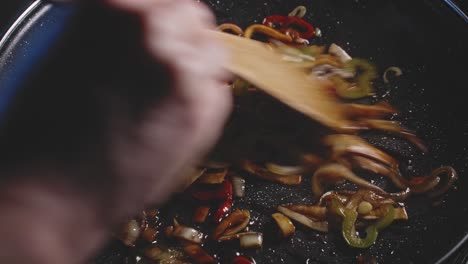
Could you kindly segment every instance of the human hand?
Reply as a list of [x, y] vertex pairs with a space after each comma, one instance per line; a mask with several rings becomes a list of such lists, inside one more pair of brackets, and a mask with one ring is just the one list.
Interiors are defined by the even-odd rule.
[[[0, 209], [8, 216], [1, 219], [0, 226], [6, 240], [0, 242], [0, 262], [25, 263], [79, 263], [92, 254], [108, 236], [112, 227], [120, 221], [152, 203], [163, 203], [184, 179], [186, 169], [197, 163], [207, 153], [218, 137], [231, 107], [230, 91], [221, 83], [228, 77], [221, 67], [224, 59], [223, 49], [206, 34], [206, 30], [214, 27], [214, 18], [202, 4], [187, 0], [144, 1], [124, 0], [109, 0], [110, 4], [134, 13], [141, 19], [144, 30], [144, 45], [156, 64], [162, 65], [168, 75], [157, 77], [164, 82], [144, 84], [142, 80], [134, 80], [135, 86], [130, 86], [112, 81], [105, 83], [112, 75], [104, 75], [105, 67], [99, 57], [92, 58], [95, 65], [89, 65], [89, 58], [73, 57], [76, 69], [82, 69], [77, 61], [83, 61], [87, 66], [100, 70], [101, 81], [94, 87], [91, 80], [78, 80], [65, 89], [61, 86], [46, 85], [25, 93], [1, 135], [4, 161], [0, 167], [2, 172]], [[66, 80], [76, 80], [73, 71], [61, 66], [56, 74]], [[160, 90], [165, 92], [141, 98], [142, 90]], [[135, 108], [140, 108], [137, 115], [133, 114]], [[111, 63], [120, 61], [114, 56]], [[33, 222], [27, 215], [35, 215]], [[20, 230], [9, 227], [21, 226]], [[119, 73], [113, 73], [118, 80]]]

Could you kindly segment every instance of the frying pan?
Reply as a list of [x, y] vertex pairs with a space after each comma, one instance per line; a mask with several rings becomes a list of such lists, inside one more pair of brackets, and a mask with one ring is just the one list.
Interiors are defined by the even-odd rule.
[[[459, 250], [468, 234], [468, 180], [466, 176], [468, 165], [468, 121], [465, 92], [467, 85], [465, 64], [468, 60], [468, 26], [440, 1], [430, 0], [357, 0], [353, 1], [331, 0], [301, 1], [264, 0], [260, 1], [207, 0], [221, 22], [234, 22], [244, 27], [249, 24], [261, 22], [265, 16], [273, 14], [286, 14], [299, 4], [310, 8], [306, 18], [323, 31], [323, 37], [312, 41], [316, 44], [338, 43], [356, 57], [368, 58], [378, 66], [381, 72], [390, 66], [400, 66], [405, 74], [386, 85], [379, 83], [377, 93], [402, 111], [396, 118], [415, 131], [429, 145], [429, 155], [423, 156], [408, 144], [400, 139], [375, 133], [365, 135], [369, 141], [399, 157], [403, 172], [412, 175], [423, 174], [440, 165], [452, 165], [458, 170], [460, 177], [456, 189], [450, 191], [441, 203], [434, 208], [427, 200], [415, 198], [408, 202], [409, 221], [393, 225], [380, 235], [376, 244], [367, 250], [349, 249], [338, 234], [320, 234], [300, 228], [290, 240], [273, 244], [266, 243], [262, 252], [248, 252], [260, 263], [355, 263], [358, 254], [373, 258], [379, 263], [440, 263], [448, 258], [451, 263], [466, 263], [467, 250]], [[93, 112], [82, 108], [87, 104], [94, 106], [92, 102], [82, 102], [76, 89], [88, 85], [87, 80], [111, 77], [124, 84], [135, 85], [150, 80], [147, 60], [135, 45], [129, 44], [129, 39], [139, 39], [132, 30], [136, 24], [134, 19], [96, 6], [80, 7], [36, 1], [14, 24], [0, 44], [0, 117], [3, 123], [15, 122], [20, 106], [42, 106], [51, 103], [47, 111], [60, 111], [70, 109]], [[255, 220], [251, 229], [266, 232], [272, 223], [269, 215], [278, 203], [302, 201], [310, 196], [309, 183], [296, 189], [253, 180], [247, 180], [247, 198], [237, 202], [236, 206], [250, 209]], [[91, 263], [132, 263], [128, 257], [133, 252], [111, 241]], [[187, 206], [177, 196], [168, 203], [167, 214], [179, 214], [183, 219]], [[34, 121], [32, 125], [21, 127], [33, 128], [42, 124]], [[25, 109], [20, 117], [32, 114]], [[227, 249], [220, 254], [234, 254]], [[50, 100], [62, 96], [66, 99]]]

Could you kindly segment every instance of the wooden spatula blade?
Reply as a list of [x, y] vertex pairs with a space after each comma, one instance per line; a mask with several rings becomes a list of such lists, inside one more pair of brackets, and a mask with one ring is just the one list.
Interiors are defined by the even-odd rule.
[[265, 44], [254, 40], [238, 37], [230, 34], [219, 32], [213, 33], [222, 41], [229, 51], [230, 59], [226, 68], [233, 73], [243, 78], [265, 92], [276, 98], [284, 103], [323, 124], [333, 128], [338, 128], [346, 125], [342, 106], [337, 99], [327, 92], [324, 83], [310, 76], [301, 69], [283, 60], [281, 55], [267, 48]]

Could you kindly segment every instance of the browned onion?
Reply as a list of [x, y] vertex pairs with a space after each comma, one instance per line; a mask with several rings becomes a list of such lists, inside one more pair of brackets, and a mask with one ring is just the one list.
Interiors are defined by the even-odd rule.
[[241, 210], [237, 209], [221, 221], [215, 229], [212, 235], [213, 240], [218, 240], [222, 236], [227, 236], [235, 234], [246, 228], [250, 220], [250, 212], [247, 210]]
[[117, 236], [126, 246], [133, 247], [135, 246], [135, 243], [139, 237], [141, 233], [141, 229], [140, 225], [137, 221], [133, 219], [126, 223], [120, 228], [120, 232]]
[[235, 175], [233, 175], [232, 178], [233, 192], [235, 197], [241, 198], [245, 196], [245, 179], [239, 176]]
[[371, 172], [385, 176], [389, 178], [395, 186], [401, 189], [406, 189], [409, 185], [408, 181], [402, 176], [400, 172], [393, 169], [383, 164], [371, 159], [365, 157], [359, 156], [354, 156], [351, 158], [355, 166], [365, 170], [371, 171]]
[[302, 176], [300, 175], [290, 175], [286, 176], [273, 173], [264, 168], [260, 167], [249, 161], [246, 161], [242, 162], [241, 167], [248, 172], [262, 179], [263, 179], [276, 182], [287, 185], [297, 185], [301, 183], [302, 181]]
[[216, 28], [220, 31], [225, 32], [231, 32], [237, 35], [242, 36], [244, 33], [242, 29], [238, 26], [234, 24], [230, 23], [225, 23], [220, 25]]
[[383, 78], [385, 83], [389, 83], [389, 81], [387, 77], [387, 76], [389, 72], [393, 72], [395, 75], [396, 76], [401, 76], [403, 74], [402, 70], [398, 67], [392, 66], [394, 67], [388, 67], [390, 68], [386, 69], [383, 75]]
[[198, 245], [194, 244], [191, 244], [184, 247], [184, 252], [197, 264], [214, 264], [218, 262], [211, 256], [207, 253]]
[[367, 119], [363, 119], [359, 121], [363, 125], [371, 129], [375, 129], [384, 131], [394, 133], [406, 139], [412, 143], [420, 149], [425, 154], [428, 150], [424, 143], [412, 132], [402, 127], [400, 122], [395, 121]]
[[328, 222], [325, 221], [319, 222], [314, 221], [306, 216], [293, 211], [283, 206], [278, 206], [277, 210], [287, 216], [291, 219], [298, 222], [299, 223], [314, 230], [322, 232], [328, 232]]
[[248, 242], [247, 243], [247, 245], [250, 243], [254, 245], [259, 245], [260, 247], [263, 242], [263, 235], [262, 233], [254, 232], [242, 232], [244, 233], [240, 233], [223, 236], [218, 239], [219, 242], [231, 241], [239, 239], [240, 240], [245, 237], [247, 237], [248, 238], [244, 239], [244, 243]]
[[313, 193], [318, 196], [324, 194], [325, 190], [322, 184], [323, 181], [334, 183], [341, 180], [347, 180], [365, 188], [376, 191], [380, 193], [386, 192], [379, 187], [375, 185], [370, 183], [354, 174], [350, 169], [340, 164], [335, 163], [331, 163], [323, 166], [318, 169], [314, 174], [312, 178], [312, 185]]
[[327, 215], [327, 208], [325, 207], [314, 205], [309, 205], [294, 204], [290, 205], [282, 205], [285, 207], [291, 210], [304, 215], [308, 217], [310, 217], [316, 220], [325, 220]]
[[243, 233], [245, 234], [239, 236], [240, 247], [245, 249], [258, 248], [262, 247], [263, 243], [263, 235], [262, 233], [254, 232], [250, 232], [246, 233]]
[[390, 167], [396, 171], [398, 171], [399, 164], [398, 161], [386, 153], [375, 147], [358, 136], [350, 135], [338, 134], [330, 135], [325, 137], [323, 141], [325, 145], [331, 147], [332, 154], [332, 158], [334, 158], [349, 154], [359, 155], [376, 160], [385, 164]]
[[447, 174], [447, 179], [443, 184], [442, 182], [442, 187], [437, 188], [429, 193], [430, 198], [431, 197], [437, 197], [447, 192], [453, 185], [458, 178], [458, 174], [454, 168], [450, 166], [443, 166], [433, 171], [432, 174], [439, 175]]
[[333, 55], [337, 57], [343, 63], [348, 61], [352, 59], [352, 58], [343, 48], [338, 45], [334, 43], [329, 47], [329, 48], [328, 52]]
[[165, 252], [157, 246], [156, 245], [152, 245], [146, 248], [145, 248], [143, 252], [145, 256], [151, 260], [155, 261], [159, 261], [162, 260], [165, 256]]
[[271, 172], [279, 175], [288, 176], [293, 175], [300, 174], [304, 172], [304, 168], [300, 166], [289, 166], [281, 165], [273, 163], [266, 163], [265, 166], [266, 169]]
[[[365, 220], [375, 220], [385, 216], [385, 215], [388, 211], [385, 206], [382, 206], [369, 212], [368, 214], [362, 215], [360, 217]], [[395, 210], [395, 215], [394, 219], [397, 220], [408, 220], [408, 215], [405, 208], [403, 207], [396, 207]]]
[[280, 232], [283, 238], [286, 238], [294, 234], [295, 230], [295, 227], [288, 217], [280, 213], [273, 213], [272, 216], [280, 230]]
[[341, 202], [341, 204], [345, 204], [347, 201], [349, 197], [349, 195], [340, 193], [335, 191], [331, 191], [324, 193], [320, 198], [318, 204], [320, 206], [322, 206], [328, 202], [333, 199], [335, 199]]
[[438, 175], [434, 175], [432, 176], [426, 177], [422, 183], [417, 185], [412, 185], [411, 187], [411, 191], [414, 193], [420, 194], [421, 193], [425, 193], [433, 189], [439, 184], [441, 179], [440, 178]]
[[177, 238], [186, 241], [198, 244], [201, 244], [203, 241], [204, 235], [199, 231], [193, 228], [181, 225], [175, 218], [174, 220], [174, 225], [170, 228], [166, 229], [166, 234], [167, 236]]
[[363, 199], [369, 202], [374, 206], [378, 206], [384, 204], [396, 204], [396, 202], [401, 202], [405, 200], [410, 196], [411, 192], [410, 188], [406, 188], [406, 189], [400, 192], [396, 193], [377, 193], [370, 191], [364, 193]]

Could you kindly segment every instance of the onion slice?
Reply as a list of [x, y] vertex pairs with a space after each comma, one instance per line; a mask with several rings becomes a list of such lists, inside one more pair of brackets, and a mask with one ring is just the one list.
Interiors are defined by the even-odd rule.
[[245, 196], [245, 179], [237, 175], [234, 175], [230, 178], [232, 179], [233, 191], [235, 197], [241, 198]]
[[385, 191], [379, 187], [375, 185], [370, 183], [354, 174], [350, 169], [340, 164], [336, 163], [331, 163], [321, 167], [316, 171], [312, 177], [312, 189], [314, 194], [318, 196], [325, 193], [325, 189], [323, 185], [323, 181], [331, 182], [334, 183], [341, 180], [347, 180], [367, 189], [375, 191], [379, 193], [385, 193]]
[[437, 169], [432, 172], [432, 174], [439, 175], [439, 176], [445, 173], [447, 176], [447, 180], [444, 182], [442, 187], [437, 188], [431, 192], [429, 194], [430, 197], [437, 197], [447, 192], [453, 185], [458, 178], [458, 174], [454, 168], [450, 166], [445, 166]]
[[376, 160], [385, 164], [394, 170], [398, 170], [399, 165], [398, 161], [386, 153], [377, 148], [358, 136], [350, 135], [338, 134], [330, 135], [325, 137], [323, 141], [324, 145], [331, 147], [332, 154], [332, 158], [336, 158], [344, 155], [351, 154], [362, 156]]
[[251, 174], [256, 176], [262, 179], [276, 182], [287, 185], [297, 185], [301, 183], [302, 181], [302, 176], [300, 175], [290, 175], [286, 176], [273, 173], [264, 168], [260, 167], [249, 161], [244, 161], [241, 165], [242, 168]]
[[389, 81], [387, 77], [387, 76], [389, 72], [393, 72], [395, 75], [396, 76], [401, 76], [403, 74], [402, 70], [398, 67], [392, 66], [394, 67], [388, 67], [390, 68], [386, 69], [383, 75], [383, 78], [385, 83], [389, 83]]
[[246, 249], [258, 248], [262, 247], [263, 243], [263, 235], [262, 233], [252, 232], [248, 232], [250, 233], [245, 233], [239, 237], [240, 247]]
[[244, 31], [238, 26], [234, 24], [230, 23], [226, 23], [219, 25], [217, 28], [217, 30], [224, 32], [231, 32], [237, 35], [242, 36], [244, 33]]
[[174, 237], [179, 239], [197, 244], [201, 244], [203, 241], [204, 235], [199, 231], [193, 228], [189, 227], [179, 224], [177, 220], [175, 218], [174, 220], [174, 224], [173, 226], [166, 229], [166, 235], [170, 237]]
[[[359, 217], [365, 220], [375, 220], [380, 218], [384, 216], [387, 212], [387, 210], [385, 210], [385, 206], [381, 206], [380, 208], [375, 209], [366, 214]], [[405, 208], [403, 207], [398, 207], [396, 208], [395, 209], [395, 215], [394, 219], [397, 220], [408, 220], [408, 215]]]
[[408, 180], [403, 177], [399, 171], [396, 171], [385, 165], [374, 160], [365, 157], [359, 156], [355, 156], [351, 158], [353, 162], [354, 166], [378, 174], [388, 177], [392, 182], [395, 186], [401, 189], [406, 189], [409, 185]]
[[184, 252], [197, 264], [214, 264], [218, 262], [211, 256], [207, 253], [198, 245], [194, 244], [191, 244], [184, 247]]
[[147, 247], [143, 250], [143, 254], [148, 258], [153, 261], [155, 261], [158, 263], [176, 263], [174, 262], [180, 263], [177, 261], [181, 261], [186, 258], [185, 254], [182, 252], [178, 250], [172, 248], [164, 249], [157, 246], [153, 244]]
[[241, 210], [237, 209], [224, 219], [221, 222], [215, 229], [212, 235], [213, 240], [218, 240], [222, 236], [227, 236], [235, 234], [246, 228], [250, 220], [250, 212], [247, 210]]
[[368, 129], [374, 129], [392, 133], [394, 133], [399, 136], [404, 138], [416, 146], [425, 154], [428, 150], [424, 143], [412, 132], [407, 129], [402, 127], [400, 122], [394, 121], [385, 120], [371, 119], [360, 119], [360, 124]]
[[291, 210], [304, 215], [308, 217], [312, 218], [316, 220], [325, 220], [327, 216], [328, 211], [326, 207], [324, 207], [316, 205], [307, 205], [294, 204], [290, 205], [285, 205], [283, 206]]
[[137, 221], [133, 219], [121, 226], [119, 234], [117, 236], [122, 242], [124, 244], [129, 247], [134, 247], [137, 239], [138, 239], [141, 233], [141, 229], [140, 225]]
[[280, 165], [273, 163], [266, 163], [265, 166], [266, 169], [271, 172], [280, 175], [287, 176], [291, 175], [300, 174], [304, 172], [304, 168], [300, 166], [288, 166]]
[[328, 52], [333, 55], [339, 58], [339, 60], [343, 63], [353, 59], [352, 58], [343, 48], [338, 45], [334, 43], [329, 47], [329, 48]]
[[295, 227], [289, 218], [284, 215], [285, 214], [279, 213], [273, 213], [272, 216], [276, 223], [279, 228], [281, 234], [283, 238], [285, 238], [289, 237], [294, 234], [295, 230]]
[[319, 222], [314, 221], [306, 216], [293, 211], [283, 206], [278, 206], [277, 210], [287, 216], [291, 219], [298, 222], [299, 223], [314, 230], [321, 232], [328, 232], [328, 222], [325, 221]]

